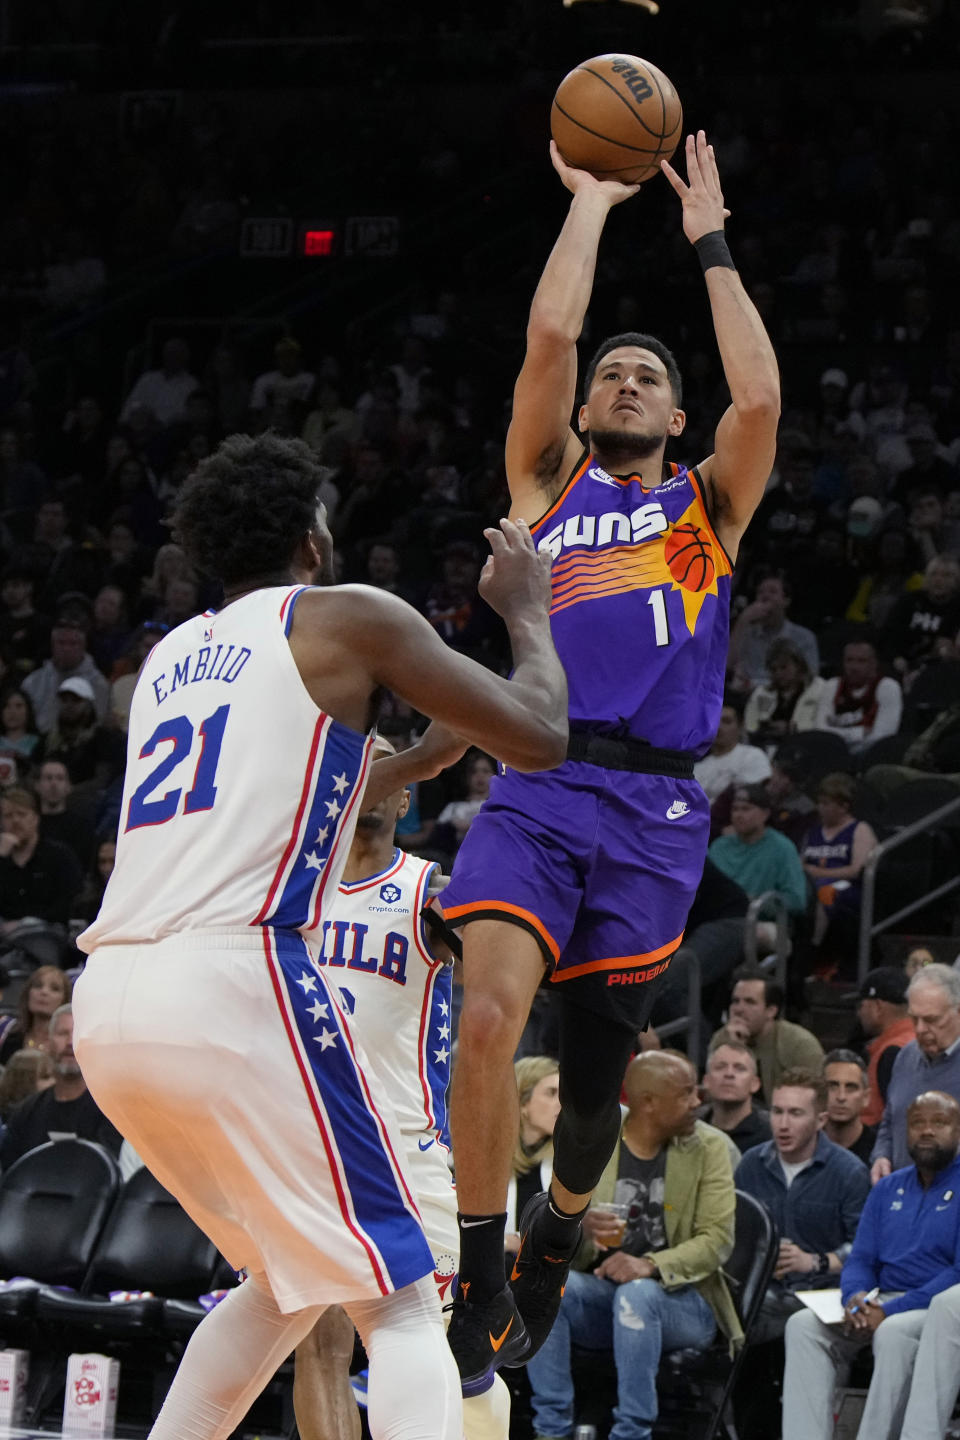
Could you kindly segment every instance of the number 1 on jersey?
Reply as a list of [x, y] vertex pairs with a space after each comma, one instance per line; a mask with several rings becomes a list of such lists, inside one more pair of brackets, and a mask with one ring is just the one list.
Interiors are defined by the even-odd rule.
[[[156, 800], [147, 798], [191, 753], [194, 743], [194, 727], [185, 715], [162, 721], [143, 746], [139, 758], [146, 758], [154, 754], [158, 746], [166, 741], [174, 747], [153, 769], [131, 796], [125, 830], [129, 831], [143, 826], [161, 824], [173, 818], [179, 808], [183, 787], [172, 789]], [[215, 779], [230, 705], [223, 705], [200, 724], [198, 733], [202, 740], [191, 789], [185, 796], [184, 813], [189, 814], [212, 809], [217, 793]]]
[[647, 603], [653, 610], [655, 638], [657, 648], [667, 647], [670, 643], [670, 637], [664, 590], [656, 589], [650, 592]]

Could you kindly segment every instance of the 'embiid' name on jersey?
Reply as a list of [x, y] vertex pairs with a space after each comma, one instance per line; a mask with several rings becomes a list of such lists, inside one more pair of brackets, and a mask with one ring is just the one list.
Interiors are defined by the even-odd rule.
[[230, 684], [235, 681], [252, 655], [250, 647], [219, 644], [215, 646], [204, 646], [175, 662], [171, 672], [164, 671], [153, 677], [151, 683], [158, 705], [181, 687], [205, 681], [221, 681]]

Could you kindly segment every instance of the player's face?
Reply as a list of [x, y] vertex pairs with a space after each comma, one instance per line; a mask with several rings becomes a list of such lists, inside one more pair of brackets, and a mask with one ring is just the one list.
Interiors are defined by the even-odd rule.
[[827, 1066], [824, 1073], [828, 1092], [827, 1115], [829, 1120], [838, 1124], [845, 1124], [859, 1117], [865, 1105], [868, 1093], [863, 1083], [863, 1073], [859, 1066], [849, 1063], [836, 1062]]
[[581, 431], [589, 430], [592, 442], [600, 448], [612, 446], [625, 451], [633, 441], [639, 456], [649, 452], [665, 441], [668, 435], [680, 435], [685, 421], [684, 411], [677, 408], [664, 362], [650, 351], [636, 347], [620, 347], [610, 352], [597, 367], [585, 405], [581, 408], [579, 420]]

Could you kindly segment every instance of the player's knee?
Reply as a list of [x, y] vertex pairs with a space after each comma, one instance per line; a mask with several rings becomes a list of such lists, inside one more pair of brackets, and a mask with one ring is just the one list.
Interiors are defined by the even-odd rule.
[[507, 995], [486, 993], [465, 998], [459, 1025], [460, 1055], [464, 1054], [464, 1047], [474, 1055], [493, 1055], [506, 1051], [512, 1058], [517, 1042], [516, 1038], [522, 1028], [525, 1018], [519, 1011], [512, 997]]

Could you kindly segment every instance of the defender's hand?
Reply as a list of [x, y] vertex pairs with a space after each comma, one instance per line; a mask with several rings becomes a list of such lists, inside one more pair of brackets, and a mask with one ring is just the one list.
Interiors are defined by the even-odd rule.
[[537, 551], [525, 520], [514, 522], [506, 518], [500, 521], [500, 528], [488, 528], [484, 532], [492, 551], [483, 568], [478, 587], [481, 596], [508, 624], [516, 620], [544, 621], [549, 613], [551, 598], [550, 574], [552, 562], [551, 552], [545, 547]]
[[687, 172], [687, 185], [666, 160], [661, 160], [661, 168], [672, 187], [681, 200], [683, 208], [683, 230], [691, 245], [710, 232], [723, 231], [725, 220], [731, 213], [725, 207], [713, 147], [708, 144], [704, 130], [700, 130], [695, 137], [691, 135], [687, 137], [685, 148]]

